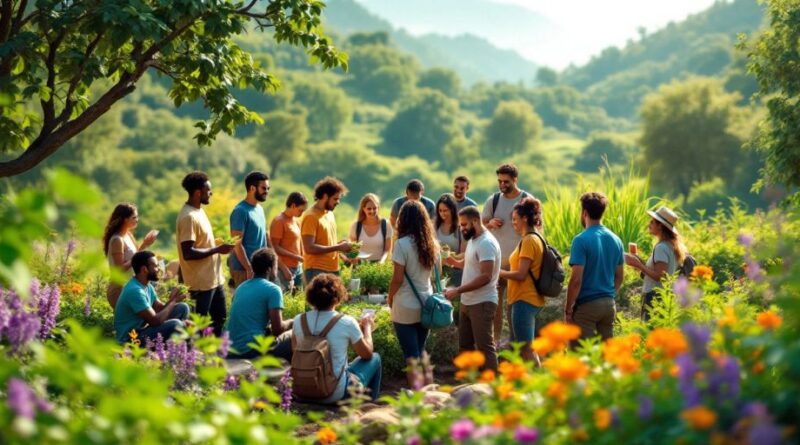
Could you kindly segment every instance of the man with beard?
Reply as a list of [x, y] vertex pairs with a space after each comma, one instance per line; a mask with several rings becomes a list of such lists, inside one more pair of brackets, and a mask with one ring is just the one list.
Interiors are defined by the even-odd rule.
[[389, 220], [394, 230], [397, 230], [397, 219], [402, 205], [407, 201], [418, 201], [422, 203], [431, 219], [435, 219], [435, 212], [436, 204], [429, 198], [423, 195], [424, 193], [424, 185], [420, 179], [412, 179], [407, 184], [404, 196], [397, 198], [393, 203], [390, 212], [390, 218]]
[[458, 211], [468, 206], [476, 206], [477, 208], [477, 203], [466, 195], [469, 190], [470, 181], [468, 177], [463, 175], [455, 178], [453, 186], [453, 194], [456, 199]]
[[154, 341], [159, 333], [165, 341], [176, 332], [183, 327], [189, 313], [189, 306], [181, 301], [187, 296], [180, 293], [179, 289], [173, 290], [166, 305], [158, 300], [152, 282], [158, 281], [160, 277], [160, 271], [155, 254], [149, 251], [140, 251], [133, 255], [130, 263], [135, 274], [124, 287], [116, 304], [114, 314], [114, 323], [117, 341], [121, 344], [131, 341], [130, 332], [135, 331], [141, 344], [144, 345], [147, 339]]
[[459, 313], [459, 351], [476, 350], [483, 352], [486, 360], [483, 368], [496, 370], [498, 365], [493, 322], [498, 306], [498, 293], [497, 288], [501, 259], [500, 244], [482, 223], [480, 213], [476, 207], [469, 206], [459, 211], [459, 225], [465, 240], [468, 240], [463, 260], [447, 259], [445, 264], [456, 267], [463, 267], [462, 283], [459, 287], [445, 289], [445, 297], [451, 300], [461, 295], [461, 302]]
[[590, 192], [582, 195], [580, 199], [582, 208], [581, 221], [585, 230], [575, 237], [572, 242], [569, 260], [572, 271], [569, 282], [565, 307], [565, 321], [579, 325], [581, 329], [581, 339], [592, 337], [599, 334], [603, 341], [613, 336], [613, 324], [616, 315], [615, 304], [615, 294], [620, 288], [623, 281], [624, 265], [623, 246], [620, 238], [602, 224], [602, 218], [608, 203], [607, 196], [598, 192]]
[[301, 234], [304, 250], [304, 278], [308, 284], [314, 277], [323, 273], [339, 274], [339, 252], [349, 252], [352, 248], [352, 244], [345, 240], [337, 242], [337, 227], [333, 211], [348, 190], [340, 180], [332, 177], [326, 177], [315, 184], [314, 195], [315, 203], [306, 213], [302, 220], [301, 227]]
[[[513, 207], [523, 198], [530, 195], [526, 192], [518, 188], [518, 168], [512, 164], [503, 164], [496, 171], [498, 182], [499, 191], [488, 198], [483, 209], [482, 220], [488, 230], [492, 233], [499, 243], [501, 251], [501, 267], [507, 270], [509, 266], [509, 257], [522, 239], [511, 224]], [[495, 340], [499, 341], [502, 332], [503, 322], [503, 313], [506, 312], [509, 325], [511, 327], [510, 306], [504, 305], [507, 283], [505, 279], [499, 279], [498, 284], [498, 306], [494, 321]], [[541, 232], [541, 226], [536, 229]]]
[[[234, 255], [229, 256], [228, 263], [234, 284], [234, 288], [238, 288], [240, 284], [254, 276], [253, 269], [250, 263], [250, 258], [255, 251], [268, 246], [268, 236], [266, 226], [266, 220], [263, 208], [258, 204], [266, 201], [270, 189], [268, 176], [261, 172], [255, 171], [248, 174], [245, 180], [246, 198], [235, 206], [230, 216], [230, 236], [241, 240], [235, 244]], [[270, 281], [276, 282], [276, 277], [269, 276]]]
[[223, 284], [224, 280], [221, 265], [220, 254], [229, 254], [235, 246], [231, 244], [216, 245], [211, 224], [202, 206], [209, 204], [212, 194], [210, 181], [204, 172], [194, 172], [186, 175], [181, 184], [188, 194], [187, 201], [179, 213], [176, 223], [176, 238], [178, 247], [181, 277], [189, 288], [191, 297], [195, 300], [197, 313], [201, 315], [210, 315], [215, 335], [221, 336], [226, 317], [226, 304]]

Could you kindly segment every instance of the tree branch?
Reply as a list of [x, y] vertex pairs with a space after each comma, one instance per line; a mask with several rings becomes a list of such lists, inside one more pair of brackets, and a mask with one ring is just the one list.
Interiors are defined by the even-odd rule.
[[2, 0], [0, 3], [0, 43], [4, 43], [8, 40], [11, 33], [11, 28], [13, 13], [13, 0]]
[[247, 12], [255, 6], [257, 2], [257, 0], [252, 0], [248, 5], [236, 11], [236, 13], [242, 13]]
[[48, 43], [48, 53], [46, 61], [46, 65], [48, 73], [46, 82], [47, 86], [50, 90], [50, 95], [48, 100], [39, 100], [43, 111], [43, 120], [42, 133], [48, 133], [54, 129], [56, 124], [55, 119], [55, 107], [54, 102], [56, 94], [55, 87], [55, 80], [56, 72], [55, 61], [57, 50], [65, 36], [65, 32], [63, 29], [56, 38]]
[[89, 59], [89, 58], [96, 48], [106, 31], [102, 30], [97, 35], [95, 39], [90, 42], [85, 51], [80, 65], [77, 71], [69, 82], [68, 90], [65, 96], [65, 106], [55, 123], [55, 127], [67, 121], [71, 115], [75, 102], [72, 97], [79, 83]]
[[[23, 20], [24, 15], [27, 4], [27, 0], [21, 0], [18, 6], [17, 14], [14, 20], [12, 27], [11, 35], [16, 35], [19, 31], [24, 23]], [[30, 18], [37, 13], [33, 12], [29, 17], [24, 20], [30, 20]]]

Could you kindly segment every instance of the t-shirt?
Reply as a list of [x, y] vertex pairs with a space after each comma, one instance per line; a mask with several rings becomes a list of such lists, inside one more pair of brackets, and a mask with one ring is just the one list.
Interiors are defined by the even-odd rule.
[[[673, 274], [677, 268], [677, 260], [673, 249], [670, 243], [666, 241], [660, 241], [654, 248], [652, 255], [649, 258], [646, 264], [648, 268], [653, 268], [656, 262], [667, 263], [667, 274]], [[656, 288], [662, 287], [662, 283], [651, 278], [645, 273], [643, 287], [643, 292], [647, 293]]]
[[[242, 233], [241, 242], [245, 252], [246, 257], [249, 259], [255, 251], [267, 246], [267, 240], [266, 221], [263, 208], [259, 205], [251, 205], [247, 201], [243, 200], [235, 206], [230, 216], [230, 231], [238, 231]], [[232, 253], [230, 262], [231, 266], [234, 270], [243, 271], [244, 267], [240, 263], [236, 255]]]
[[144, 328], [145, 323], [144, 319], [139, 316], [138, 313], [152, 307], [157, 299], [154, 287], [149, 283], [145, 286], [134, 277], [130, 279], [123, 289], [117, 301], [114, 313], [114, 325], [116, 333], [116, 339], [121, 344], [128, 342], [130, 339], [129, 334], [131, 330]]
[[[509, 258], [510, 270], [518, 270], [521, 258], [526, 258], [532, 261], [530, 268], [536, 278], [540, 278], [544, 248], [540, 239], [535, 235], [526, 235], [514, 250]], [[508, 304], [512, 304], [517, 301], [522, 301], [540, 307], [545, 305], [544, 298], [537, 292], [534, 281], [531, 277], [530, 273], [526, 270], [525, 281], [509, 280], [507, 289], [508, 299]]]
[[[375, 235], [369, 235], [367, 227], [362, 224], [360, 236], [357, 240], [363, 243], [360, 252], [371, 255], [365, 260], [372, 261], [379, 261], [382, 257], [384, 253], [384, 240], [381, 229], [381, 223], [374, 227], [370, 227], [370, 230], [374, 228], [376, 229]], [[386, 222], [386, 247], [388, 248], [389, 240], [391, 240], [393, 235], [393, 230], [390, 223]], [[356, 239], [356, 230], [358, 222], [354, 222], [351, 226], [349, 235], [351, 239]]]
[[[338, 321], [328, 333], [327, 338], [329, 345], [333, 370], [335, 375], [340, 376], [338, 384], [332, 395], [318, 402], [322, 403], [332, 403], [343, 399], [346, 390], [347, 376], [346, 368], [348, 364], [348, 348], [362, 339], [363, 335], [357, 322], [353, 317], [345, 315]], [[327, 324], [337, 313], [336, 311], [322, 311], [312, 310], [307, 313], [308, 326], [312, 334], [319, 334]], [[295, 317], [293, 323], [293, 335], [299, 343], [304, 337], [301, 320], [302, 314]]]
[[[417, 246], [415, 240], [409, 236], [405, 236], [397, 240], [392, 252], [392, 261], [405, 267], [406, 272], [424, 301], [433, 292], [431, 282], [431, 269], [423, 267], [419, 260]], [[403, 282], [395, 295], [391, 310], [392, 321], [403, 324], [411, 324], [421, 322], [421, 305], [404, 275]]]
[[[420, 201], [426, 209], [429, 216], [432, 220], [435, 216], [435, 202], [424, 195], [420, 197]], [[393, 203], [391, 210], [391, 215], [395, 217], [399, 215], [400, 207], [409, 199], [405, 196], [396, 199]]]
[[[302, 219], [301, 228], [301, 236], [315, 236], [314, 243], [323, 246], [333, 246], [337, 241], [337, 230], [335, 218], [331, 211], [323, 211], [313, 206]], [[305, 251], [304, 258], [304, 267], [306, 270], [311, 269], [317, 269], [329, 272], [335, 272], [339, 270], [339, 253], [336, 251], [322, 254], [312, 254]]]
[[512, 223], [512, 214], [513, 208], [524, 196], [531, 196], [522, 190], [519, 195], [512, 199], [508, 199], [501, 192], [498, 202], [497, 209], [493, 213], [493, 199], [494, 195], [490, 195], [485, 204], [483, 209], [482, 216], [482, 220], [488, 220], [492, 218], [498, 218], [503, 220], [503, 225], [498, 229], [489, 229], [497, 240], [500, 246], [502, 258], [502, 264], [505, 268], [508, 264], [508, 259], [512, 251], [515, 249], [521, 238], [514, 229]]
[[[121, 253], [123, 263], [131, 260], [133, 256], [137, 251], [137, 247], [130, 233], [123, 237], [118, 234], [110, 236], [109, 242], [107, 259], [110, 267], [118, 267], [114, 264], [113, 255], [116, 253]], [[131, 267], [129, 270], [131, 274], [135, 274]]]
[[498, 303], [497, 285], [499, 276], [501, 255], [499, 243], [490, 232], [484, 231], [481, 235], [468, 241], [464, 257], [465, 261], [463, 274], [461, 284], [467, 284], [480, 275], [480, 263], [486, 261], [493, 261], [493, 270], [491, 280], [483, 286], [475, 290], [461, 294], [461, 303], [468, 306], [488, 302]]
[[623, 248], [622, 243], [618, 236], [600, 223], [587, 228], [573, 239], [570, 254], [569, 265], [584, 266], [581, 288], [575, 304], [581, 304], [605, 297], [614, 297], [616, 291], [614, 284], [616, 268], [624, 264]]
[[[302, 254], [302, 244], [300, 226], [296, 218], [286, 216], [283, 212], [274, 218], [270, 226], [270, 241], [273, 246], [279, 246], [298, 255]], [[299, 261], [295, 258], [279, 254], [278, 257], [282, 264], [290, 268], [294, 268], [299, 265]]]
[[473, 200], [470, 198], [465, 196], [464, 200], [460, 201], [461, 202], [457, 201], [457, 208], [459, 211], [464, 208], [468, 206], [476, 206], [477, 208], [477, 203]]
[[283, 309], [283, 300], [280, 288], [276, 285], [263, 278], [256, 277], [244, 282], [236, 289], [231, 306], [226, 330], [229, 331], [232, 347], [239, 354], [243, 354], [252, 350], [247, 344], [254, 341], [255, 336], [265, 335], [266, 329], [270, 322], [269, 311], [275, 309]]
[[451, 233], [447, 234], [442, 231], [440, 226], [440, 228], [436, 229], [436, 233], [437, 239], [441, 246], [447, 245], [450, 249], [451, 252], [455, 254], [460, 252], [460, 248], [465, 242], [461, 233], [460, 229], [458, 227]]
[[203, 291], [213, 289], [223, 284], [224, 280], [221, 267], [220, 254], [215, 254], [199, 260], [184, 260], [181, 243], [187, 241], [194, 241], [194, 248], [205, 249], [216, 247], [212, 226], [206, 214], [202, 208], [198, 208], [185, 204], [178, 215], [176, 235], [181, 272], [185, 283], [191, 291]]

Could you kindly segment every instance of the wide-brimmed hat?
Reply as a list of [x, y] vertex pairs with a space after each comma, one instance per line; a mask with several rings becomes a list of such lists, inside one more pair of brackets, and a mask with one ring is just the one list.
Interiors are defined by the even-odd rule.
[[672, 210], [667, 207], [663, 206], [654, 211], [648, 210], [647, 212], [651, 217], [659, 222], [672, 232], [675, 234], [679, 234], [676, 225], [679, 218]]

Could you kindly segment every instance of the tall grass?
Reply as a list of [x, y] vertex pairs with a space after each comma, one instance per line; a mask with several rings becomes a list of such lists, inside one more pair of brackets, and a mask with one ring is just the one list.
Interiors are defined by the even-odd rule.
[[546, 239], [567, 256], [573, 238], [583, 230], [580, 220], [581, 208], [579, 198], [584, 192], [595, 191], [602, 192], [610, 199], [602, 223], [619, 236], [625, 245], [629, 242], [636, 242], [644, 253], [649, 252], [653, 240], [646, 230], [650, 217], [646, 212], [662, 201], [649, 195], [649, 177], [639, 177], [631, 167], [627, 177], [615, 177], [608, 168], [603, 172], [597, 183], [588, 182], [581, 178], [575, 187], [553, 187], [545, 189], [545, 200], [543, 204]]

